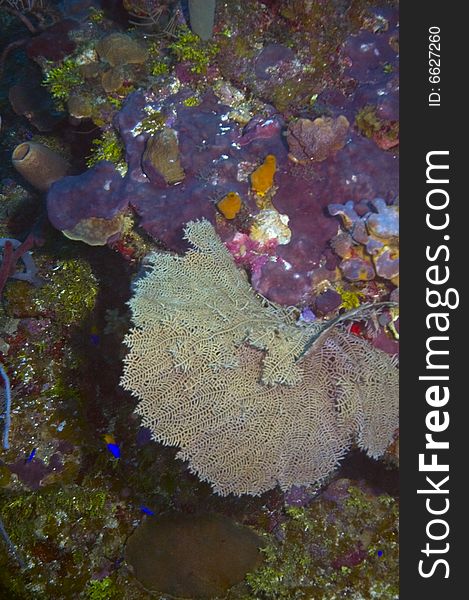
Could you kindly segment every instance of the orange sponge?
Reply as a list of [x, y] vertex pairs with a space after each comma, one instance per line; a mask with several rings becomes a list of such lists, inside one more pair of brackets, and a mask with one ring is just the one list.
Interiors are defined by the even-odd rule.
[[270, 154], [266, 156], [264, 163], [257, 168], [251, 175], [251, 183], [252, 189], [258, 196], [263, 196], [272, 188], [274, 175], [276, 168], [276, 160], [275, 156]]
[[225, 218], [231, 220], [235, 218], [239, 212], [242, 206], [242, 201], [239, 195], [235, 192], [230, 192], [217, 203], [217, 208]]

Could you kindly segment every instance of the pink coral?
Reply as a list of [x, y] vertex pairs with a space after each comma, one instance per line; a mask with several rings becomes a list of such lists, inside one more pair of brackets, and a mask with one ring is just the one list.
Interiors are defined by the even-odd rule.
[[230, 241], [225, 242], [226, 246], [235, 259], [236, 263], [242, 265], [249, 267], [254, 278], [258, 278], [261, 274], [262, 268], [268, 261], [275, 260], [275, 253], [279, 242], [275, 239], [268, 240], [265, 244], [252, 239], [246, 234], [237, 232]]

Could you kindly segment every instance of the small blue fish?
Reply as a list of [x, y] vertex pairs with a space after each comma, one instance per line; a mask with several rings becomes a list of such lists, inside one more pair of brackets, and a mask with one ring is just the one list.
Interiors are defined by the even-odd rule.
[[36, 453], [37, 449], [38, 448], [34, 448], [30, 453], [28, 457], [27, 457], [25, 462], [28, 463], [30, 463], [33, 459]]
[[377, 553], [378, 557], [381, 557], [383, 555], [383, 551], [382, 550], [378, 550]]
[[120, 448], [117, 444], [113, 443], [108, 443], [107, 446], [108, 450], [112, 453], [115, 458], [120, 458]]
[[141, 512], [142, 512], [151, 516], [154, 516], [155, 514], [152, 510], [147, 507], [143, 505], [140, 506]]

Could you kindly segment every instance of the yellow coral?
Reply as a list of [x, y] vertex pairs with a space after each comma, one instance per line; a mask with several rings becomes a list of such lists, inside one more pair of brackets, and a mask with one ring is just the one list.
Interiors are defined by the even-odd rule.
[[361, 301], [365, 299], [365, 295], [360, 291], [354, 288], [346, 290], [340, 286], [336, 286], [336, 290], [340, 295], [342, 300], [341, 307], [347, 310], [351, 310], [360, 307]]
[[230, 192], [220, 200], [217, 204], [217, 208], [225, 218], [231, 220], [235, 218], [239, 212], [242, 206], [242, 201], [239, 195], [235, 192]]
[[276, 168], [276, 157], [270, 154], [266, 156], [264, 163], [257, 168], [251, 175], [251, 183], [252, 189], [258, 196], [263, 196], [273, 187], [273, 180]]

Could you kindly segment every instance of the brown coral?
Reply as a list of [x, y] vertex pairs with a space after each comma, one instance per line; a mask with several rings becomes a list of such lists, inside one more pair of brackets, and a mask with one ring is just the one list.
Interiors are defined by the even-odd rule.
[[220, 598], [225, 597], [229, 588], [243, 580], [247, 572], [255, 570], [261, 562], [261, 555], [258, 548], [263, 545], [263, 540], [252, 530], [218, 514], [195, 514], [168, 513], [157, 518], [144, 520], [131, 535], [126, 544], [125, 553], [126, 562], [132, 566], [135, 576], [147, 590], [168, 594], [172, 597], [183, 598]]
[[[189, 468], [203, 480], [211, 482], [217, 494], [259, 494], [279, 484], [281, 488], [320, 482], [336, 467], [354, 439], [374, 458], [383, 454], [397, 426], [397, 372], [393, 360], [361, 339], [343, 331], [330, 329], [319, 335], [319, 324], [297, 325], [292, 310], [276, 306], [255, 295], [243, 273], [237, 269], [231, 257], [207, 221], [187, 225], [186, 235], [193, 248], [183, 257], [160, 253], [152, 255], [153, 270], [137, 283], [136, 293], [130, 303], [136, 327], [125, 338], [130, 351], [126, 358], [122, 386], [141, 399], [136, 410], [143, 418], [143, 424], [151, 429], [155, 440], [180, 447], [178, 457], [189, 462]], [[306, 354], [302, 356], [311, 336], [318, 336]]]
[[102, 73], [101, 80], [102, 86], [105, 91], [109, 93], [119, 90], [122, 86], [124, 82], [124, 76], [119, 68], [112, 68]]
[[148, 57], [148, 51], [128, 35], [119, 33], [115, 33], [107, 36], [100, 40], [96, 46], [96, 50], [101, 60], [108, 62], [112, 67], [122, 66], [128, 64], [140, 64], [145, 62]]
[[164, 128], [148, 139], [143, 157], [143, 167], [145, 172], [152, 182], [158, 183], [160, 175], [168, 185], [183, 181], [185, 174], [180, 162], [178, 141], [176, 132], [172, 129], [168, 127], [162, 127]]
[[298, 119], [290, 124], [287, 131], [287, 140], [289, 148], [289, 156], [292, 161], [304, 164], [310, 161], [320, 162], [333, 155], [345, 145], [349, 128], [349, 122], [345, 116], [341, 115], [336, 118], [323, 117], [317, 118], [313, 121], [303, 118]]

